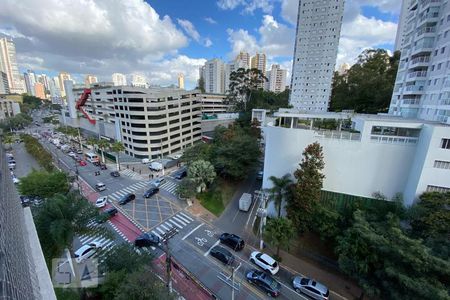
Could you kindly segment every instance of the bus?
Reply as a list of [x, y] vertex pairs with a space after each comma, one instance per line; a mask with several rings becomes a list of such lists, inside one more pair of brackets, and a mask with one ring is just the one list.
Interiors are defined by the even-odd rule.
[[97, 154], [89, 152], [85, 154], [86, 160], [92, 163], [97, 162], [99, 162], [99, 158]]

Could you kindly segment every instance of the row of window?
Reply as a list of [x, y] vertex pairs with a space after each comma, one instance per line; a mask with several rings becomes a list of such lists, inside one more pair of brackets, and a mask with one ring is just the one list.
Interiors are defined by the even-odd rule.
[[450, 139], [444, 138], [441, 141], [441, 148], [444, 149], [450, 149]]
[[431, 185], [427, 185], [427, 187], [426, 191], [429, 192], [438, 192], [443, 193], [450, 192], [450, 188], [437, 186]]
[[434, 168], [446, 169], [450, 169], [450, 162], [448, 161], [435, 160], [434, 163]]

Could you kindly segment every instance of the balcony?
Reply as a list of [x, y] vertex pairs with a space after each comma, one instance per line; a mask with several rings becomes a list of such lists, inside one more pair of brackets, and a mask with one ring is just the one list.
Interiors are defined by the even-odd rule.
[[424, 86], [410, 85], [408, 86], [406, 86], [403, 90], [403, 94], [409, 94], [407, 95], [418, 94], [422, 94], [424, 90]]
[[413, 145], [417, 144], [418, 138], [414, 137], [398, 137], [394, 136], [376, 135], [371, 135], [370, 137], [370, 141], [379, 143], [396, 144]]
[[429, 62], [430, 62], [430, 56], [422, 56], [420, 57], [419, 57], [412, 59], [409, 66], [412, 67], [417, 67], [422, 66], [427, 67]]
[[421, 29], [417, 32], [417, 37], [420, 37], [426, 34], [429, 34], [434, 35], [434, 34], [436, 31], [436, 27], [434, 26], [432, 27], [425, 27]]
[[420, 9], [422, 11], [423, 11], [429, 7], [432, 6], [436, 6], [440, 5], [441, 1], [442, 0], [427, 0], [423, 1], [421, 6]]
[[408, 81], [419, 79], [425, 79], [427, 75], [427, 71], [418, 71], [414, 72], [408, 73], [407, 78]]

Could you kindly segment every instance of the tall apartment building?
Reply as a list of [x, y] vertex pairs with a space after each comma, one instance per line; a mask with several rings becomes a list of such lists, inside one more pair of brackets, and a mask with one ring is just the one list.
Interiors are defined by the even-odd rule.
[[113, 73], [112, 76], [112, 81], [114, 84], [114, 86], [122, 86], [127, 85], [127, 83], [126, 76], [124, 74], [120, 73]]
[[67, 80], [72, 80], [70, 74], [65, 72], [61, 72], [58, 76], [59, 85], [61, 92], [61, 96], [64, 97], [66, 96], [66, 93], [64, 85], [64, 81]]
[[4, 72], [7, 76], [10, 93], [15, 93], [20, 94], [24, 92], [24, 86], [20, 75], [19, 70], [16, 59], [16, 53], [15, 46], [14, 42], [10, 39], [4, 38], [0, 38], [0, 71]]
[[299, 1], [298, 14], [291, 84], [290, 104], [294, 107], [301, 110], [314, 112], [324, 112], [328, 110], [331, 91], [332, 79], [336, 61], [344, 7], [344, 0], [327, 1], [321, 0], [310, 0], [308, 1]]
[[75, 87], [68, 98], [68, 111], [63, 109], [62, 122], [70, 126], [79, 127], [96, 135], [121, 141], [125, 147], [125, 153], [138, 158], [156, 158], [178, 152], [188, 146], [201, 139], [201, 105], [198, 90], [188, 91], [175, 88], [144, 88], [128, 86], [116, 86], [101, 83], [91, 87], [91, 94], [85, 108], [90, 117], [96, 120], [96, 125], [90, 124], [85, 117], [75, 111], [75, 103], [84, 91], [84, 86]]
[[44, 84], [39, 82], [36, 82], [34, 86], [35, 93], [34, 94], [35, 96], [41, 99], [46, 99], [45, 90]]
[[4, 72], [0, 71], [0, 95], [3, 94], [9, 94], [10, 92], [9, 87], [7, 74]]
[[413, 1], [408, 10], [404, 43], [390, 106], [389, 113], [398, 116], [434, 121], [450, 124], [450, 79], [449, 75], [450, 69], [450, 8], [446, 2], [434, 0], [435, 1]]
[[86, 75], [85, 80], [85, 84], [86, 86], [90, 86], [90, 85], [98, 82], [98, 80], [96, 76], [92, 75], [88, 74], [90, 75]]
[[24, 72], [26, 73], [23, 73], [24, 80], [26, 91], [28, 95], [34, 95], [35, 91], [34, 90], [34, 84], [32, 84], [29, 73], [28, 72]]
[[9, 99], [1, 98], [0, 99], [0, 120], [7, 118], [12, 117], [20, 113], [20, 106], [18, 102]]
[[394, 48], [394, 51], [401, 51], [403, 47], [404, 39], [405, 38], [404, 31], [406, 26], [407, 18], [408, 13], [410, 4], [411, 4], [412, 0], [402, 0], [402, 2], [400, 14], [398, 23], [396, 36]]
[[263, 73], [261, 74], [266, 74], [266, 55], [263, 53], [256, 53], [255, 55], [251, 57], [251, 64], [250, 66], [252, 69], [255, 68], [261, 71]]
[[210, 93], [223, 94], [225, 91], [225, 66], [224, 62], [217, 58], [207, 61], [200, 69], [200, 76], [204, 81], [205, 92]]
[[137, 87], [147, 88], [148, 86], [147, 80], [145, 76], [138, 74], [132, 74], [131, 81], [131, 85]]
[[273, 92], [278, 93], [285, 91], [286, 87], [286, 84], [287, 70], [281, 69], [280, 65], [276, 64], [273, 64], [270, 70], [266, 72], [266, 76], [268, 80], [265, 85], [265, 89]]
[[236, 60], [231, 62], [227, 64], [225, 64], [224, 71], [224, 85], [225, 93], [229, 91], [230, 77], [231, 73], [235, 72], [236, 71], [240, 68], [248, 69], [248, 65], [245, 61], [238, 58], [236, 58]]
[[178, 79], [177, 77], [178, 84], [178, 88], [183, 89], [185, 88], [184, 83], [184, 74], [180, 73], [179, 75], [178, 73]]
[[250, 68], [250, 57], [249, 53], [241, 51], [237, 56], [236, 55], [235, 61], [241, 60], [243, 64], [246, 69]]

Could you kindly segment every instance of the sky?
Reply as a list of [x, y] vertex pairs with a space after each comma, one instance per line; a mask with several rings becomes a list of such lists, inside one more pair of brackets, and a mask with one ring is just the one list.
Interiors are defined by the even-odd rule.
[[[117, 72], [129, 75], [135, 73], [146, 76], [150, 84], [165, 85], [176, 84], [179, 72], [184, 74], [187, 88], [195, 88], [198, 77], [198, 68], [211, 58], [220, 58], [226, 62], [233, 59], [239, 51], [246, 51], [253, 55], [258, 51], [267, 54], [269, 68], [272, 63], [278, 63], [288, 70], [288, 78], [291, 69], [299, 0], [94, 0], [0, 0], [0, 36], [12, 37], [16, 45], [17, 59], [21, 72], [31, 69], [37, 74], [44, 73], [53, 77], [62, 71], [70, 72], [77, 82], [82, 82], [86, 73], [96, 75], [100, 81], [111, 81], [111, 74]], [[401, 0], [346, 0], [337, 61], [337, 66], [346, 63], [352, 64], [360, 53], [366, 48], [383, 48], [393, 51]]]

